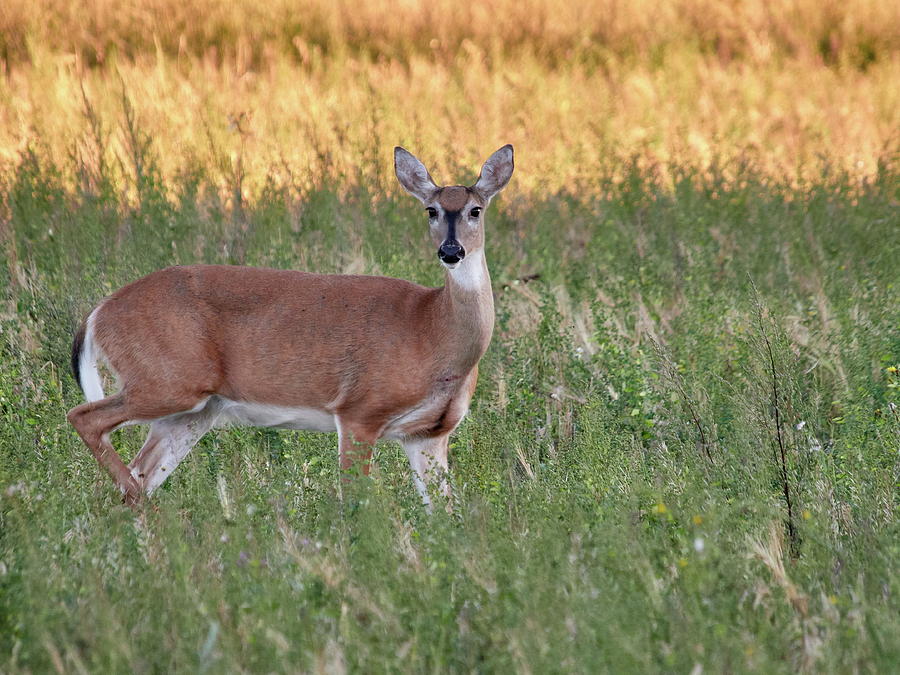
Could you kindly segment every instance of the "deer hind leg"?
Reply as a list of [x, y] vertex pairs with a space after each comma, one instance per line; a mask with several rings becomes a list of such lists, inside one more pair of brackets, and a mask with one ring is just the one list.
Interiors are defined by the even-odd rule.
[[111, 444], [109, 434], [116, 428], [131, 419], [123, 394], [119, 393], [110, 397], [80, 405], [69, 411], [67, 418], [100, 464], [108, 473], [124, 496], [127, 504], [134, 505], [140, 501], [141, 495], [140, 486]]
[[174, 415], [152, 422], [146, 441], [139, 452], [128, 466], [131, 474], [135, 477], [145, 493], [149, 496], [166, 480], [201, 438], [214, 424], [216, 413], [215, 404], [209, 403], [204, 409], [194, 412], [187, 412]]
[[436, 488], [438, 493], [447, 499], [452, 498], [448, 478], [448, 456], [449, 434], [430, 438], [410, 438], [400, 441], [409, 460], [413, 475], [414, 484], [421, 497], [426, 509], [431, 510], [431, 499], [429, 493], [429, 488]]
[[194, 392], [172, 392], [166, 401], [143, 400], [138, 396], [130, 395], [126, 388], [112, 396], [80, 405], [68, 412], [67, 418], [93, 453], [98, 462], [110, 475], [118, 488], [123, 492], [126, 504], [134, 506], [141, 501], [143, 494], [142, 486], [122, 460], [111, 444], [109, 434], [120, 426], [151, 420], [158, 421], [169, 416], [199, 411], [205, 400], [203, 396]]

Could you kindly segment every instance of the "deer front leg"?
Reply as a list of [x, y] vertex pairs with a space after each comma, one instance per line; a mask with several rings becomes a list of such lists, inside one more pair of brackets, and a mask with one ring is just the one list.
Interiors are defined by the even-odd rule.
[[338, 433], [339, 459], [341, 474], [339, 485], [339, 498], [343, 504], [347, 498], [350, 505], [359, 503], [353, 498], [354, 491], [352, 483], [354, 475], [353, 471], [357, 466], [364, 477], [369, 475], [371, 466], [370, 462], [374, 445], [377, 439], [377, 432], [372, 432], [363, 424], [356, 424], [336, 416], [335, 420]]
[[374, 445], [377, 439], [377, 431], [373, 431], [363, 424], [355, 424], [349, 421], [336, 418], [339, 442], [339, 459], [344, 481], [349, 480], [348, 472], [358, 464], [363, 475], [368, 476], [371, 468], [370, 461]]
[[448, 511], [451, 506], [450, 499], [452, 495], [449, 484], [448, 459], [449, 433], [441, 436], [430, 438], [412, 438], [402, 441], [402, 445], [408, 457], [413, 474], [413, 480], [427, 511], [431, 511], [431, 498], [429, 492], [431, 488], [436, 488], [437, 492], [447, 499]]

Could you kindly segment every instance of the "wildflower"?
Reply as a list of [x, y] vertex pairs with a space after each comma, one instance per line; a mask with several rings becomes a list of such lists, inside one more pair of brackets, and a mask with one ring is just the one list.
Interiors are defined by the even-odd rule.
[[692, 517], [692, 521], [694, 525], [698, 526], [702, 524], [703, 522], [703, 518], [701, 515], [697, 514]]
[[693, 545], [694, 549], [697, 553], [702, 553], [705, 548], [705, 542], [702, 537], [698, 537], [694, 539]]
[[807, 520], [811, 519], [812, 515], [810, 511], [808, 509], [804, 509], [802, 513], [803, 520]]

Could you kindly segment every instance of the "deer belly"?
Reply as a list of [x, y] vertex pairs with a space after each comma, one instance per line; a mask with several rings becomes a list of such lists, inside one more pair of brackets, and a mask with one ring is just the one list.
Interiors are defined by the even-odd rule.
[[337, 431], [334, 415], [325, 411], [313, 408], [280, 406], [276, 405], [244, 401], [238, 401], [222, 398], [220, 402], [220, 412], [216, 425], [233, 424], [244, 426], [272, 427], [277, 428], [329, 432]]

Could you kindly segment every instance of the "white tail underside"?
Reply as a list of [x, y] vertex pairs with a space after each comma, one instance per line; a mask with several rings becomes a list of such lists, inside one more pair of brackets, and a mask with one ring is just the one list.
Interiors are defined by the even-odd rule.
[[98, 364], [101, 355], [94, 338], [94, 319], [99, 307], [89, 314], [86, 324], [86, 331], [79, 359], [79, 377], [82, 390], [87, 401], [92, 402], [105, 398], [101, 377]]

